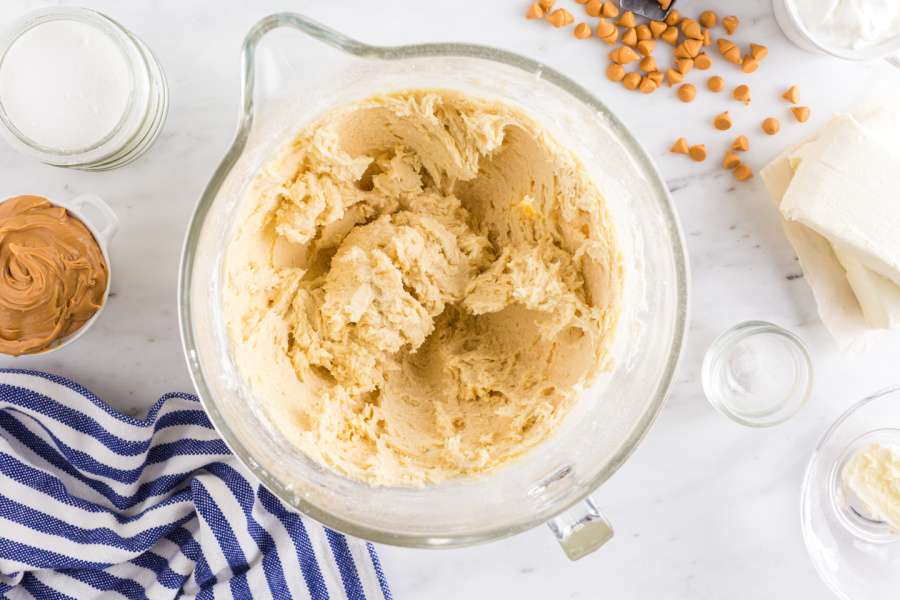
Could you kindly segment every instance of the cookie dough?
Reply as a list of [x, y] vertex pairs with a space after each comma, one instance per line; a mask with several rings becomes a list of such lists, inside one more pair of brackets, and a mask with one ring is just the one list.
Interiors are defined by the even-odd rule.
[[613, 225], [602, 195], [576, 158], [530, 117], [511, 105], [441, 90], [416, 90], [370, 98], [329, 112], [303, 130], [288, 147], [261, 170], [243, 200], [225, 259], [224, 312], [235, 360], [252, 393], [284, 435], [315, 460], [341, 474], [374, 485], [423, 485], [487, 472], [515, 460], [553, 434], [583, 387], [611, 366], [610, 349], [620, 311], [623, 271]]
[[45, 198], [37, 196], [16, 196], [0, 203], [0, 353], [18, 355], [41, 352], [81, 328], [100, 308], [104, 300], [108, 281], [108, 269], [102, 251], [91, 233], [84, 224], [61, 207], [54, 206]]

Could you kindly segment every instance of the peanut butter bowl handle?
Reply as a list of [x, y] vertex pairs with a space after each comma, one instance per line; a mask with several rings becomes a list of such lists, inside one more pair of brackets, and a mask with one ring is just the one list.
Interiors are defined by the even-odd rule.
[[[502, 50], [462, 44], [427, 44], [398, 47], [375, 47], [359, 43], [299, 15], [285, 13], [265, 17], [248, 32], [242, 52], [242, 102], [236, 137], [201, 198], [186, 236], [179, 283], [179, 318], [186, 358], [196, 389], [214, 425], [237, 456], [275, 494], [304, 513], [336, 530], [374, 541], [408, 547], [456, 547], [500, 539], [548, 521], [569, 556], [576, 559], [605, 543], [613, 532], [589, 496], [623, 464], [650, 427], [666, 397], [683, 344], [687, 317], [688, 270], [681, 230], [664, 183], [645, 152], [608, 108], [583, 88], [544, 65]], [[514, 105], [533, 118], [576, 154], [606, 199], [626, 265], [622, 304], [609, 370], [584, 390], [556, 433], [517, 461], [480, 476], [460, 478], [422, 487], [374, 486], [342, 476], [299, 451], [272, 422], [235, 363], [222, 308], [225, 248], [238, 226], [237, 210], [263, 164], [307, 125], [330, 109], [383, 93], [424, 89], [447, 90]]]

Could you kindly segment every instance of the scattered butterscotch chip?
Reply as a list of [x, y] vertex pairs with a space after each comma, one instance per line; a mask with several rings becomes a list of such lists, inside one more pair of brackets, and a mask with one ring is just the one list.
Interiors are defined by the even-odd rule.
[[601, 40], [610, 46], [615, 44], [618, 38], [619, 32], [618, 28], [613, 26], [612, 31], [608, 35], [601, 37]]
[[570, 12], [563, 8], [559, 8], [550, 13], [547, 17], [547, 20], [555, 27], [559, 28], [574, 22], [574, 17]]
[[653, 71], [649, 73], [645, 76], [653, 81], [659, 86], [662, 84], [665, 78], [665, 74], [661, 71]]
[[679, 33], [677, 27], [673, 26], [669, 26], [661, 35], [661, 39], [674, 46], [678, 43]]
[[585, 5], [585, 10], [588, 15], [592, 17], [597, 17], [601, 16], [603, 4], [602, 0], [589, 0]]
[[645, 77], [641, 79], [639, 86], [639, 91], [645, 94], [650, 94], [657, 90], [658, 84], [652, 79], [648, 77]]
[[711, 28], [715, 26], [717, 22], [718, 18], [717, 14], [711, 10], [705, 10], [700, 15], [699, 20], [702, 25], [707, 28]]
[[618, 16], [620, 11], [616, 3], [611, 0], [607, 0], [603, 2], [601, 12], [601, 16], [605, 18], [614, 18]]
[[590, 0], [574, 0], [579, 4], [585, 4]]
[[712, 38], [711, 36], [710, 29], [707, 28], [703, 30], [703, 46], [706, 47], [711, 46], [712, 42]]
[[782, 96], [782, 97], [790, 102], [790, 103], [795, 104], [798, 102], [799, 93], [798, 89], [796, 85], [792, 85]]
[[672, 1], [673, 0], [657, 0], [658, 3], [660, 7], [663, 11], [667, 11], [671, 5]]
[[705, 53], [699, 53], [694, 59], [694, 65], [697, 69], [701, 70], [705, 70], [709, 69], [712, 65], [712, 61], [709, 56]]
[[736, 31], [740, 23], [739, 17], [731, 15], [723, 18], [722, 24], [727, 33], [731, 35]]
[[792, 107], [791, 110], [793, 114], [797, 121], [801, 123], [805, 123], [809, 119], [810, 113], [809, 107], [803, 106], [799, 106], [797, 107]]
[[749, 150], [749, 143], [748, 138], [744, 135], [742, 135], [737, 137], [731, 146], [731, 149], [735, 151], [745, 151]]
[[702, 49], [702, 41], [695, 39], [688, 39], [683, 42], [683, 44], [688, 54], [688, 57], [693, 58], [697, 57], [700, 53]]
[[724, 56], [726, 52], [736, 46], [732, 41], [725, 38], [719, 38], [717, 41], [717, 46], [719, 50], [720, 54]]
[[732, 169], [740, 165], [741, 161], [739, 156], [730, 150], [726, 152], [723, 161], [723, 167], [726, 169]]
[[724, 79], [719, 76], [711, 76], [707, 82], [707, 86], [710, 91], [716, 92], [720, 92], [724, 89], [725, 83]]
[[689, 146], [685, 138], [681, 137], [676, 140], [676, 141], [670, 150], [672, 153], [683, 154], [689, 154]]
[[745, 181], [753, 177], [753, 172], [746, 164], [742, 163], [737, 165], [733, 172], [735, 178], [739, 181]]
[[747, 73], [753, 73], [758, 69], [759, 65], [758, 61], [750, 55], [744, 56], [741, 64], [741, 68], [742, 72]]
[[770, 117], [764, 120], [762, 124], [762, 129], [766, 134], [770, 135], [774, 135], [779, 132], [780, 128], [780, 123], [776, 118]]
[[723, 131], [730, 129], [732, 126], [732, 122], [728, 110], [715, 117], [713, 123], [716, 129]]
[[689, 148], [689, 154], [692, 159], [697, 162], [701, 162], [705, 160], [707, 156], [705, 145], [701, 144], [697, 144]]
[[653, 53], [655, 46], [655, 40], [642, 40], [637, 43], [636, 49], [639, 53], [645, 56], [649, 56]]
[[611, 81], [618, 82], [623, 80], [626, 74], [626, 72], [623, 66], [617, 63], [611, 62], [607, 68], [606, 73], [607, 78]]
[[610, 35], [618, 31], [618, 29], [611, 23], [608, 20], [601, 18], [598, 22], [596, 29], [596, 33], [597, 37], [601, 38], [605, 38]]
[[768, 54], [768, 48], [763, 45], [752, 43], [750, 45], [750, 54], [755, 60], [760, 61], [764, 60]]
[[679, 58], [675, 60], [676, 69], [683, 75], [685, 75], [693, 68], [694, 64], [693, 59], [689, 58]]
[[622, 46], [612, 51], [609, 55], [611, 61], [621, 64], [628, 64], [638, 59], [638, 55], [634, 50], [627, 46]]
[[538, 3], [542, 9], [545, 13], [549, 11], [553, 6], [555, 4], [555, 0], [538, 0]]
[[665, 20], [666, 24], [670, 26], [676, 26], [681, 20], [681, 15], [678, 10], [673, 10], [669, 12]]
[[682, 102], [692, 102], [696, 95], [696, 89], [694, 85], [689, 83], [687, 83], [680, 86], [677, 91], [677, 95]]
[[629, 46], [635, 46], [638, 40], [636, 32], [634, 28], [629, 28], [625, 30], [622, 36], [622, 43]]
[[574, 29], [574, 36], [578, 39], [586, 39], [592, 36], [592, 33], [590, 27], [587, 23], [582, 22], [577, 25]]
[[649, 27], [653, 38], [659, 38], [663, 32], [669, 27], [663, 22], [654, 20], [649, 22]]
[[642, 78], [640, 74], [636, 72], [628, 72], [624, 77], [622, 81], [625, 88], [631, 90], [636, 90], [641, 82]]
[[720, 38], [717, 43], [720, 54], [727, 60], [735, 64], [741, 64], [742, 60], [740, 50], [732, 41], [722, 38]]
[[536, 2], [530, 5], [526, 13], [526, 19], [544, 19], [544, 12], [539, 3]]
[[671, 68], [666, 71], [666, 78], [668, 82], [668, 85], [670, 88], [677, 84], [683, 83], [684, 74], [679, 71]]
[[683, 19], [680, 25], [682, 33], [688, 38], [702, 40], [703, 36], [702, 30], [700, 24], [696, 21], [692, 19]]
[[646, 72], [650, 72], [657, 71], [657, 65], [655, 60], [653, 56], [646, 56], [639, 62], [639, 67], [642, 71]]
[[751, 95], [749, 86], [743, 84], [736, 87], [733, 91], [732, 95], [734, 99], [744, 103], [745, 104], [750, 104], [751, 100]]
[[630, 11], [625, 11], [622, 15], [616, 24], [623, 27], [629, 28], [633, 28], [637, 26], [636, 19], [634, 13]]
[[648, 40], [652, 39], [653, 35], [648, 25], [646, 24], [641, 24], [636, 27], [637, 36], [639, 41]]

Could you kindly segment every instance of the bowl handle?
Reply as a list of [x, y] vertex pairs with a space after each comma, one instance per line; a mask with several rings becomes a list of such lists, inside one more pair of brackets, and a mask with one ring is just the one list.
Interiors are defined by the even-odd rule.
[[[95, 229], [100, 240], [104, 245], [109, 243], [119, 228], [119, 219], [107, 203], [102, 200], [98, 195], [90, 193], [84, 193], [71, 200], [70, 205], [79, 212], [81, 216], [89, 221], [91, 226]], [[86, 208], [91, 209], [93, 214], [84, 214]]]
[[586, 497], [581, 503], [577, 504], [547, 523], [555, 535], [566, 555], [571, 560], [577, 560], [595, 551], [608, 542], [615, 535], [611, 524], [595, 505], [590, 497]]

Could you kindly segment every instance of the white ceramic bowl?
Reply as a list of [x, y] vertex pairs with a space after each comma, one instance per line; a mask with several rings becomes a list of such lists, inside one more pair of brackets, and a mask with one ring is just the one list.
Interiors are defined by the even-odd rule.
[[67, 201], [48, 200], [54, 205], [64, 208], [86, 226], [97, 242], [100, 248], [107, 267], [107, 285], [103, 295], [102, 304], [92, 317], [77, 330], [69, 335], [56, 341], [53, 345], [39, 352], [26, 354], [22, 356], [44, 355], [59, 350], [75, 341], [81, 336], [94, 324], [105, 307], [107, 302], [112, 280], [112, 270], [108, 252], [108, 247], [119, 227], [119, 220], [109, 205], [96, 194], [86, 193]]

